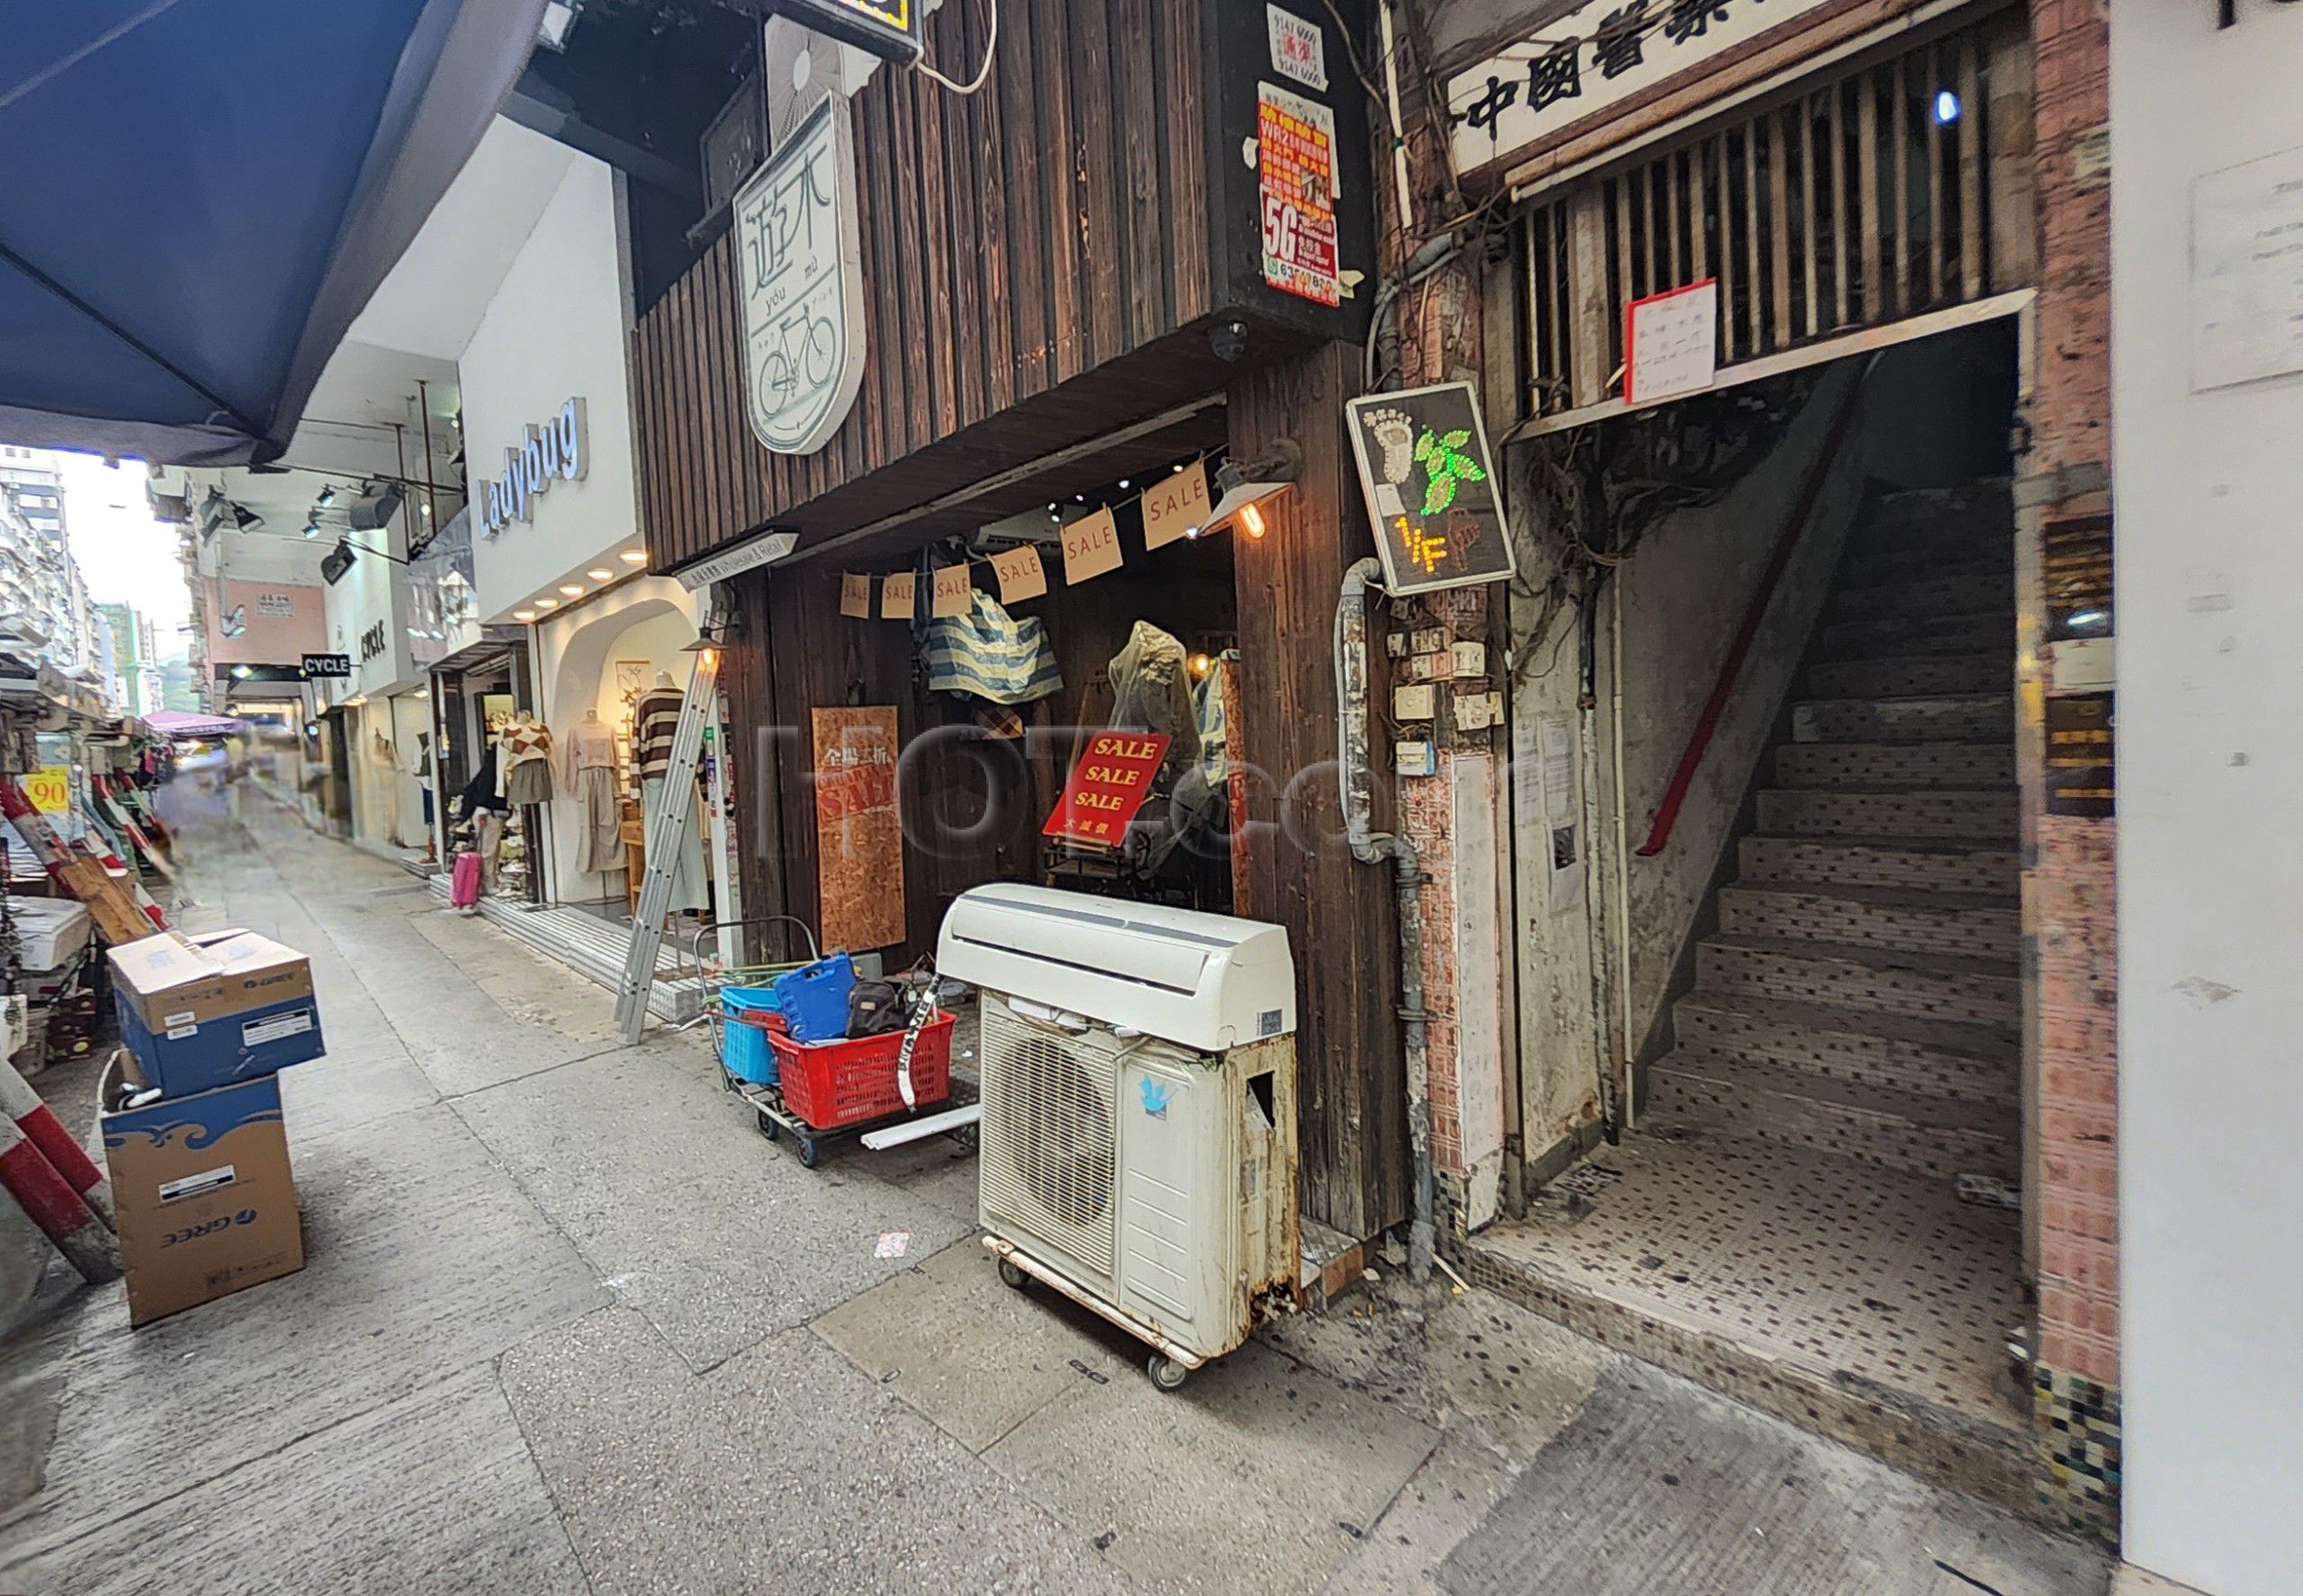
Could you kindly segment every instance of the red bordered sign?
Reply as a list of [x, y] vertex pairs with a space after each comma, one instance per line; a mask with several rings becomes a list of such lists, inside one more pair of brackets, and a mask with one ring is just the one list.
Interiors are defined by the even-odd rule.
[[1149, 732], [1106, 731], [1092, 734], [1086, 749], [1069, 777], [1061, 798], [1044, 828], [1044, 835], [1090, 847], [1116, 847], [1148, 795], [1170, 743], [1168, 735]]

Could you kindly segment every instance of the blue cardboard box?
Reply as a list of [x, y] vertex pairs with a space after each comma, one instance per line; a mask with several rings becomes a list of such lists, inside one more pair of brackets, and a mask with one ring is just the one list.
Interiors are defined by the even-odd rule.
[[139, 1325], [304, 1268], [300, 1215], [289, 1155], [277, 1079], [270, 1074], [184, 1098], [164, 1098], [133, 1108], [117, 1107], [145, 1083], [127, 1054], [117, 1054], [104, 1080], [101, 1134], [115, 1207], [131, 1323]]
[[171, 1098], [261, 1077], [324, 1054], [325, 1044], [308, 959], [291, 948], [244, 930], [193, 938], [168, 932], [113, 947], [109, 954], [122, 1036], [145, 1080]]

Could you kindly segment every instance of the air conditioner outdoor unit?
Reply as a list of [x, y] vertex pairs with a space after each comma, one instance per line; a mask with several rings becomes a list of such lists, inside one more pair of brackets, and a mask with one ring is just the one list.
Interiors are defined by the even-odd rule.
[[1152, 1379], [1171, 1390], [1195, 1367], [1239, 1346], [1275, 1293], [1294, 1294], [1298, 1263], [1294, 969], [1282, 927], [1013, 883], [972, 889], [954, 901], [941, 928], [936, 968], [981, 991], [980, 1219], [1008, 1285], [1041, 1279], [1150, 1344]]

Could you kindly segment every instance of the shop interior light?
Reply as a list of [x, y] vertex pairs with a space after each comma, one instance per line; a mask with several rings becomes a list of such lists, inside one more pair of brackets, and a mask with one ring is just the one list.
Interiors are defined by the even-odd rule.
[[316, 508], [323, 509], [331, 505], [335, 498], [336, 491], [332, 485], [323, 486], [315, 501]]
[[599, 582], [605, 582], [613, 579], [614, 573], [608, 569], [604, 567], [598, 567], [588, 569], [586, 574], [589, 579]]
[[638, 548], [632, 548], [621, 551], [618, 558], [625, 563], [636, 566], [644, 563], [646, 557], [644, 550]]
[[317, 538], [319, 534], [321, 529], [316, 518], [307, 522], [301, 530], [302, 536], [308, 540]]
[[1934, 103], [1934, 116], [1938, 124], [1948, 125], [1958, 121], [1962, 112], [1962, 105], [1958, 95], [1953, 90], [1948, 88], [1938, 91]]
[[534, 622], [537, 613], [533, 608], [516, 610], [513, 612], [514, 620], [525, 623]]
[[561, 584], [558, 590], [563, 596], [571, 597], [581, 596], [585, 590], [580, 584]]
[[1301, 449], [1292, 439], [1279, 439], [1260, 454], [1245, 462], [1227, 462], [1217, 472], [1216, 482], [1220, 496], [1203, 530], [1212, 532], [1236, 518], [1243, 533], [1251, 540], [1260, 540], [1268, 529], [1261, 505], [1292, 488], [1300, 477], [1303, 462]]
[[560, 601], [554, 597], [543, 596], [533, 601], [536, 608], [548, 610], [559, 607]]
[[246, 679], [252, 675], [252, 670], [249, 666], [244, 664], [233, 666], [230, 673], [235, 679]]
[[1212, 658], [1205, 652], [1196, 652], [1189, 657], [1187, 666], [1190, 675], [1196, 679], [1203, 679], [1211, 672], [1213, 662]]

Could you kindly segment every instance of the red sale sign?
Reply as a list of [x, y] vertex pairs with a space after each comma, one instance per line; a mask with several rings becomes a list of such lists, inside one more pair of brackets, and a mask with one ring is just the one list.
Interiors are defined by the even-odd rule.
[[1094, 734], [1070, 776], [1061, 798], [1044, 828], [1044, 835], [1092, 847], [1116, 847], [1145, 800], [1171, 740], [1166, 734], [1105, 731]]

